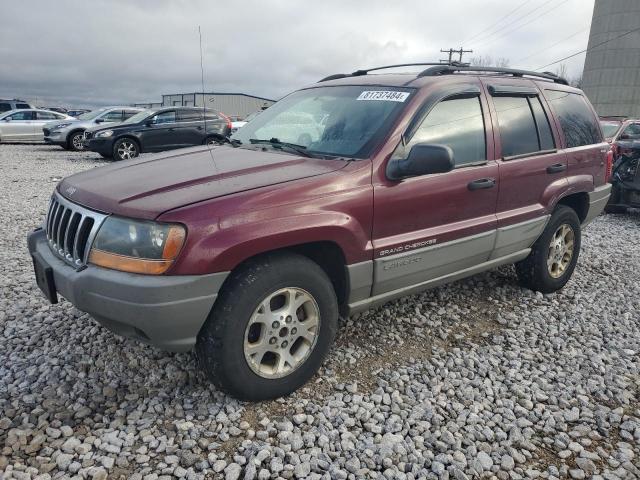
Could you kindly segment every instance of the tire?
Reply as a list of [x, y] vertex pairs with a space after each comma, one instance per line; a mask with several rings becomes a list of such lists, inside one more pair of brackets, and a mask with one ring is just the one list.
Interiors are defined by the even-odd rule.
[[[210, 380], [221, 390], [239, 399], [253, 401], [261, 401], [288, 395], [303, 385], [316, 373], [329, 350], [336, 333], [338, 322], [338, 304], [333, 286], [325, 273], [316, 263], [299, 254], [275, 253], [262, 256], [241, 266], [229, 276], [209, 316], [197, 338], [196, 353], [200, 364]], [[285, 311], [292, 297], [303, 303], [295, 311], [295, 320]], [[289, 367], [280, 361], [284, 356], [275, 352], [287, 352], [291, 355]], [[303, 340], [296, 328], [307, 331], [312, 341]], [[264, 354], [258, 353], [251, 356], [252, 348], [267, 350]], [[266, 323], [254, 321], [259, 318], [268, 318]]]
[[203, 145], [218, 145], [224, 143], [223, 137], [220, 135], [213, 135], [206, 137], [203, 142]]
[[[571, 277], [578, 259], [581, 243], [581, 230], [579, 218], [574, 210], [561, 204], [556, 208], [543, 232], [533, 246], [530, 255], [525, 259], [515, 264], [516, 272], [521, 285], [532, 290], [544, 293], [552, 293], [562, 288]], [[573, 248], [568, 260], [561, 244], [557, 243], [558, 248], [551, 246], [554, 238], [559, 242], [564, 241], [564, 245], [569, 246], [571, 234], [573, 238]], [[572, 231], [570, 236], [565, 230], [561, 231], [561, 227], [567, 227]]]
[[126, 160], [134, 158], [138, 156], [140, 152], [140, 148], [136, 141], [130, 138], [126, 137], [118, 140], [114, 143], [113, 150], [113, 159], [118, 161], [122, 160]]
[[68, 137], [67, 142], [67, 150], [74, 151], [83, 151], [84, 147], [82, 143], [83, 139], [84, 131], [76, 131], [71, 133]]

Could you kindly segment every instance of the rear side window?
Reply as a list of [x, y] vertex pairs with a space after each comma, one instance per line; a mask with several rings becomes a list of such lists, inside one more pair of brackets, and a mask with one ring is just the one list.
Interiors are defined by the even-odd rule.
[[497, 113], [503, 157], [516, 156], [554, 148], [553, 138], [547, 118], [537, 97], [517, 96], [494, 96], [493, 100]]
[[415, 132], [406, 148], [407, 153], [415, 143], [422, 143], [443, 144], [448, 146], [453, 150], [455, 165], [462, 165], [486, 160], [485, 131], [479, 96], [447, 99], [436, 105], [425, 118]]
[[16, 103], [16, 109], [29, 109], [31, 108], [30, 105], [22, 103], [18, 103], [17, 105]]
[[211, 110], [207, 110], [205, 113], [205, 120], [209, 121], [213, 121], [221, 119], [220, 118], [216, 113], [216, 112]]
[[37, 116], [38, 120], [53, 120], [58, 119], [63, 117], [61, 115], [57, 115], [53, 113], [49, 112], [37, 112]]
[[12, 109], [10, 104], [8, 103], [0, 103], [0, 112], [4, 112], [8, 111]]
[[202, 110], [189, 109], [187, 110], [180, 110], [176, 113], [178, 114], [177, 118], [178, 122], [191, 122], [202, 121], [203, 117], [203, 113]]
[[546, 90], [545, 93], [559, 121], [564, 134], [567, 148], [577, 147], [591, 144], [600, 143], [602, 140], [600, 129], [597, 119], [582, 95], [563, 91], [550, 90]]

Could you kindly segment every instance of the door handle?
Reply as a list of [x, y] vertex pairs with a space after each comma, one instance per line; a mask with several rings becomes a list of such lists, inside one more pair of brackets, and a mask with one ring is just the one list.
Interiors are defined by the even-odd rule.
[[547, 167], [546, 170], [547, 173], [550, 174], [558, 173], [566, 170], [566, 165], [561, 163], [557, 163]]
[[494, 178], [485, 178], [479, 179], [468, 183], [468, 189], [472, 191], [482, 189], [494, 188], [496, 182]]

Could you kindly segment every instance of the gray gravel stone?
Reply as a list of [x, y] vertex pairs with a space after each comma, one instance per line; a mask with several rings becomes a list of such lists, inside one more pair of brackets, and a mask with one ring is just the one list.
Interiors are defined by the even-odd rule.
[[582, 250], [574, 276], [562, 291], [546, 296], [520, 288], [510, 266], [395, 301], [341, 321], [340, 336], [316, 378], [288, 398], [261, 404], [243, 404], [217, 391], [198, 370], [193, 354], [169, 354], [114, 335], [63, 299], [54, 306], [46, 303], [34, 282], [31, 261], [25, 250], [25, 235], [42, 221], [52, 189], [61, 177], [109, 163], [90, 152], [69, 152], [48, 145], [0, 145], [0, 212], [5, 220], [1, 237], [0, 324], [0, 469], [7, 478], [40, 478], [44, 480], [124, 475], [131, 480], [242, 478], [402, 479], [537, 478], [637, 478], [640, 437], [637, 373], [640, 369], [640, 327], [635, 312], [640, 311], [640, 214], [599, 216], [583, 233]]

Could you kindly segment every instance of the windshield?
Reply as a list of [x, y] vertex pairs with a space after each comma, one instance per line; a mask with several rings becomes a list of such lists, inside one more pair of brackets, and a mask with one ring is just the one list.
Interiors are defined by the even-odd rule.
[[83, 114], [78, 116], [77, 119], [82, 120], [91, 120], [95, 118], [105, 111], [107, 109], [103, 108], [102, 109], [94, 110]]
[[601, 121], [600, 124], [605, 138], [609, 138], [613, 137], [619, 128], [620, 128], [621, 122], [611, 121]]
[[122, 122], [120, 123], [125, 124], [132, 124], [141, 122], [143, 120], [149, 116], [153, 115], [156, 111], [143, 110], [130, 117]]
[[245, 117], [243, 121], [248, 122], [252, 120], [256, 117], [261, 113], [261, 111], [257, 111], [250, 114], [246, 117]]
[[264, 144], [256, 143], [256, 139], [267, 141], [275, 139], [280, 142], [293, 144], [304, 147], [308, 153], [313, 154], [359, 158], [366, 158], [381, 139], [380, 133], [385, 131], [398, 115], [414, 90], [402, 87], [356, 86], [338, 86], [336, 87], [321, 87], [297, 91], [279, 101], [261, 113], [233, 135], [231, 139], [242, 146], [249, 148], [264, 148]]

